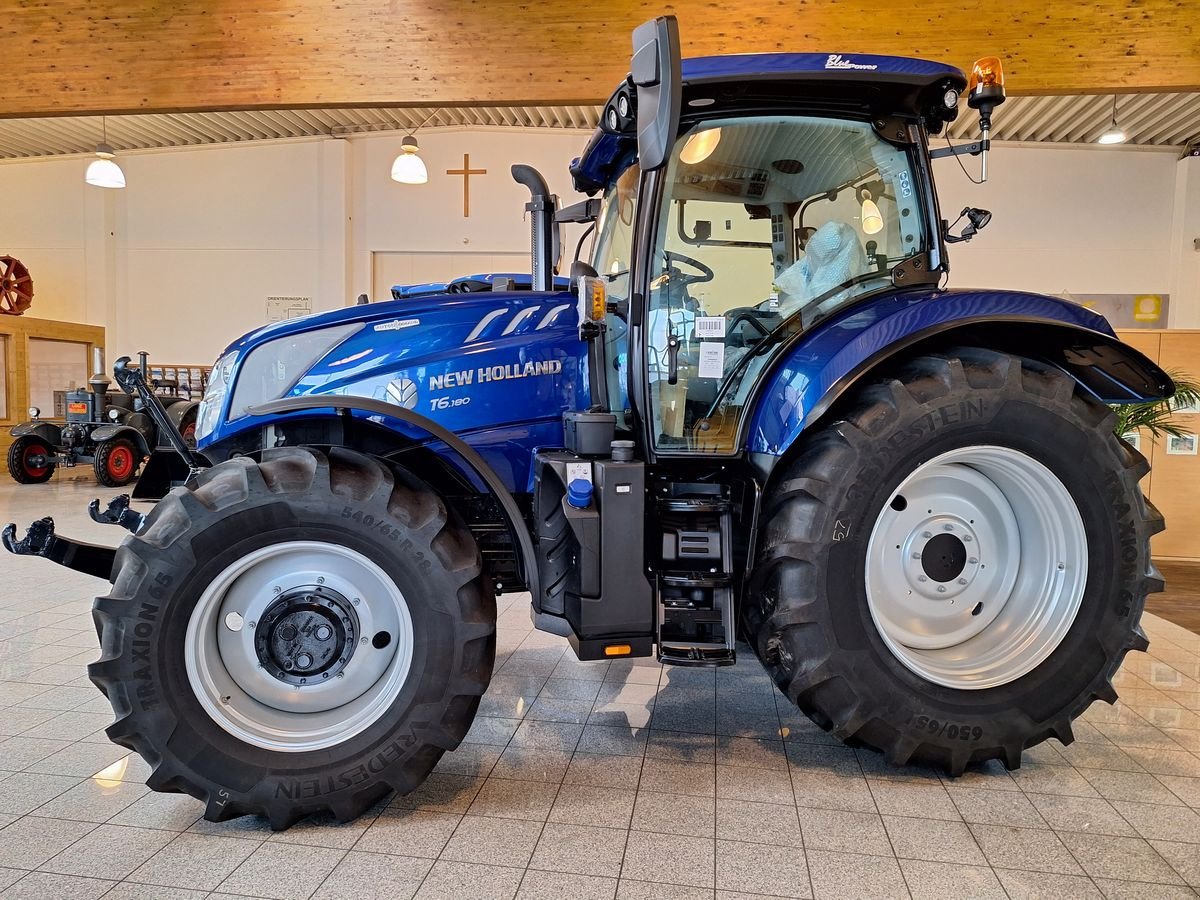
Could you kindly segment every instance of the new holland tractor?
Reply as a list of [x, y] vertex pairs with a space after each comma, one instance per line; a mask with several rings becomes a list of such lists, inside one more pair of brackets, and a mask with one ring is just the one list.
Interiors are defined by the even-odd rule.
[[[151, 788], [200, 797], [211, 820], [258, 813], [279, 829], [319, 810], [349, 820], [392, 791], [411, 792], [465, 736], [494, 669], [497, 592], [530, 592], [535, 627], [565, 637], [581, 661], [651, 656], [677, 666], [727, 666], [747, 644], [786, 695], [822, 728], [895, 764], [928, 763], [954, 774], [989, 759], [1017, 768], [1024, 749], [1052, 737], [1070, 743], [1072, 721], [1096, 699], [1116, 700], [1111, 680], [1127, 651], [1148, 646], [1138, 623], [1147, 593], [1162, 589], [1148, 546], [1163, 520], [1138, 489], [1148, 462], [1113, 433], [1111, 405], [1167, 397], [1175, 388], [1163, 371], [1117, 339], [1103, 317], [1059, 298], [1003, 290], [945, 290], [949, 244], [971, 238], [990, 214], [967, 208], [961, 228], [942, 220], [930, 160], [950, 152], [986, 157], [991, 113], [1004, 97], [999, 61], [985, 58], [967, 76], [947, 64], [877, 55], [789, 53], [681, 59], [675, 20], [661, 17], [636, 29], [631, 67], [570, 174], [584, 199], [562, 208], [533, 169], [513, 167], [531, 194], [532, 288], [424, 293], [273, 324], [239, 338], [220, 356], [199, 413], [193, 476], [145, 516], [115, 504], [107, 516], [132, 531], [116, 551], [56, 536], [48, 519], [6, 544], [111, 580], [94, 607], [103, 654], [89, 671], [116, 711], [108, 736], [149, 761]], [[569, 266], [569, 290], [555, 288], [557, 229], [567, 221], [592, 228], [591, 255]], [[931, 151], [928, 141], [958, 115], [961, 99], [981, 116], [979, 142]], [[125, 390], [144, 392], [136, 367], [119, 361], [116, 374]]]

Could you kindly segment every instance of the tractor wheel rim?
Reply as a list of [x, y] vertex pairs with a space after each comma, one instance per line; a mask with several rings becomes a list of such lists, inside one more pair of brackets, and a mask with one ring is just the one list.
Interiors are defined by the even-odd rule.
[[49, 453], [48, 448], [42, 445], [36, 444], [29, 444], [25, 450], [22, 459], [22, 463], [27, 474], [33, 477], [39, 477], [45, 474], [48, 468], [46, 465], [36, 466], [31, 463], [32, 457], [41, 456], [48, 459]]
[[290, 541], [259, 548], [224, 569], [204, 590], [190, 617], [185, 640], [185, 665], [190, 686], [205, 711], [221, 728], [243, 741], [270, 750], [297, 752], [318, 750], [340, 744], [372, 725], [391, 708], [408, 679], [414, 648], [413, 624], [404, 594], [379, 566], [355, 550], [330, 542]]
[[931, 682], [956, 689], [985, 689], [1011, 683], [1036, 668], [1057, 648], [1072, 628], [1083, 598], [1088, 572], [1088, 545], [1082, 517], [1067, 488], [1051, 470], [1033, 457], [1011, 448], [987, 445], [961, 448], [939, 455], [916, 468], [895, 490], [874, 524], [867, 548], [865, 582], [868, 607], [878, 633], [890, 652], [909, 670]]
[[132, 452], [128, 449], [124, 447], [116, 447], [110, 453], [108, 459], [108, 466], [110, 474], [116, 477], [124, 477], [130, 470], [132, 463]]

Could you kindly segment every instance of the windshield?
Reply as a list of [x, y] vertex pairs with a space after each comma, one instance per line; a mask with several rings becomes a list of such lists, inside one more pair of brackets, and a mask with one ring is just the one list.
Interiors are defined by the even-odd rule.
[[916, 193], [908, 152], [882, 140], [868, 122], [801, 116], [758, 116], [708, 120], [679, 138], [667, 169], [652, 273], [648, 336], [649, 374], [658, 447], [728, 453], [732, 449], [746, 390], [769, 357], [770, 338], [784, 322], [804, 329], [865, 293], [891, 286], [891, 270], [904, 259], [926, 250], [926, 228]]

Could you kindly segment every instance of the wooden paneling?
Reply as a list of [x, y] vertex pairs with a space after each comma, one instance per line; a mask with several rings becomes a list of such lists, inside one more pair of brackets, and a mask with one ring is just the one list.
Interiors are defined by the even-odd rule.
[[[92, 364], [93, 348], [104, 346], [105, 330], [100, 326], [52, 321], [22, 316], [0, 316], [0, 340], [4, 340], [6, 352], [4, 361], [7, 387], [7, 418], [0, 418], [0, 451], [5, 451], [12, 440], [9, 431], [11, 426], [27, 419], [27, 410], [29, 406], [29, 340], [38, 338], [82, 343], [86, 345], [89, 370]], [[44, 416], [49, 417], [49, 411], [45, 411]]]
[[6, 70], [0, 84], [0, 116], [107, 112], [405, 104], [520, 104], [597, 102], [605, 99], [627, 71], [632, 27], [657, 13], [674, 12], [680, 19], [685, 55], [764, 51], [865, 52], [927, 57], [967, 67], [979, 56], [997, 54], [1005, 59], [1012, 93], [1057, 94], [1200, 89], [1200, 42], [1195, 3], [1188, 0], [1018, 0], [988, 5], [939, 0], [904, 6], [877, 0], [738, 0], [665, 4], [630, 0], [577, 0], [571, 3], [530, 3], [525, 0], [447, 0], [430, 4], [413, 0], [173, 0], [25, 0], [7, 4], [0, 22], [0, 55]]
[[[1144, 433], [1142, 451], [1151, 461], [1151, 473], [1142, 485], [1149, 498], [1165, 517], [1168, 528], [1152, 540], [1153, 554], [1159, 558], [1200, 560], [1200, 456], [1167, 454], [1166, 437], [1156, 440]], [[1182, 330], [1147, 331], [1131, 330], [1119, 334], [1123, 340], [1140, 350], [1164, 368], [1184, 373], [1194, 379], [1200, 378], [1200, 331]], [[1200, 433], [1200, 415], [1179, 415], [1177, 421], [1183, 428]]]

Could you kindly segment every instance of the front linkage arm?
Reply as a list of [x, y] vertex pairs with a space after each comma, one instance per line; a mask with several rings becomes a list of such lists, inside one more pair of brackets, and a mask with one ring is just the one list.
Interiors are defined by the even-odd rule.
[[145, 410], [154, 420], [160, 435], [164, 435], [189, 467], [189, 480], [200, 472], [204, 467], [197, 459], [188, 446], [179, 430], [171, 421], [160, 400], [148, 384], [140, 368], [131, 364], [131, 357], [123, 356], [114, 363], [114, 376], [118, 384], [127, 394], [136, 396], [141, 399]]
[[110, 578], [117, 549], [76, 541], [56, 535], [53, 519], [47, 516], [31, 524], [24, 538], [17, 540], [15, 524], [8, 524], [0, 535], [4, 546], [8, 551], [17, 555], [39, 556], [66, 567], [97, 577], [106, 579]]

